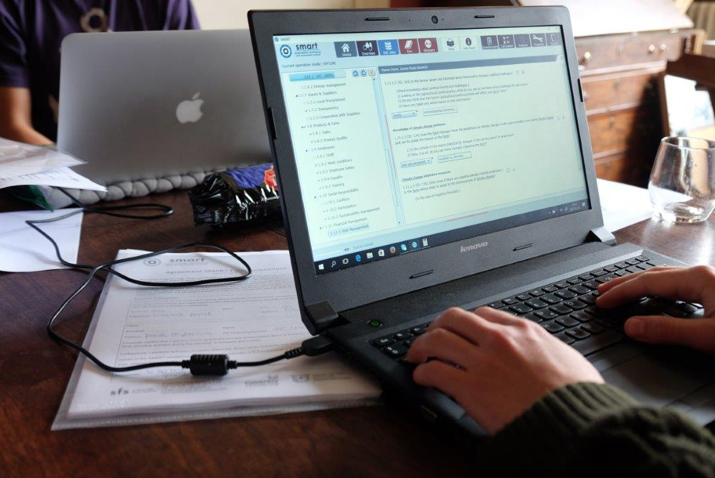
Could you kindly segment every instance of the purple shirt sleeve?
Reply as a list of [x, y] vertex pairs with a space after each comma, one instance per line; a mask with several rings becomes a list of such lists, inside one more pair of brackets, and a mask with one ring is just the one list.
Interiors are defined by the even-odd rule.
[[0, 86], [11, 87], [29, 87], [30, 83], [27, 58], [27, 48], [21, 32], [22, 30], [16, 20], [22, 17], [15, 11], [18, 7], [14, 1], [4, 1], [0, 3], [0, 45], [3, 45], [0, 49]]
[[200, 30], [200, 25], [193, 6], [191, 0], [166, 0], [166, 22], [162, 28], [166, 30]]

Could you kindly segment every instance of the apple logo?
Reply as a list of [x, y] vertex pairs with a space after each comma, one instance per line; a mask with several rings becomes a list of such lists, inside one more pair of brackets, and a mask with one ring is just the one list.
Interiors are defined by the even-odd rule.
[[196, 122], [200, 120], [203, 114], [201, 108], [204, 102], [203, 100], [199, 98], [200, 93], [196, 93], [191, 100], [182, 101], [177, 107], [176, 112], [176, 117], [180, 123]]

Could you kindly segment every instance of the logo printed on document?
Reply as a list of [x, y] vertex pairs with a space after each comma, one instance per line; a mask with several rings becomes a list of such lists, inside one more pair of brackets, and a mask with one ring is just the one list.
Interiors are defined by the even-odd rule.
[[150, 266], [157, 266], [161, 264], [162, 263], [160, 259], [158, 258], [148, 258], [143, 261], [144, 266], [145, 265]]
[[309, 381], [310, 379], [310, 375], [308, 374], [298, 374], [296, 375], [291, 375], [293, 382], [298, 383], [305, 383]]
[[357, 47], [359, 56], [376, 56], [379, 54], [378, 49], [377, 42], [373, 40], [368, 41], [357, 41]]
[[285, 44], [279, 47], [279, 50], [282, 57], [286, 58], [290, 58], [292, 55], [292, 50], [290, 46]]
[[167, 261], [173, 265], [192, 265], [196, 263], [202, 263], [206, 260], [203, 256], [198, 258], [173, 258]]
[[400, 54], [414, 54], [419, 53], [419, 48], [417, 39], [402, 39], [398, 41], [399, 43]]
[[245, 386], [249, 388], [255, 387], [278, 386], [279, 384], [279, 379], [278, 375], [268, 375], [261, 379], [252, 379], [244, 381]]
[[419, 38], [419, 48], [421, 53], [433, 53], [438, 52], [437, 42], [436, 38]]
[[336, 54], [337, 58], [357, 57], [357, 48], [355, 42], [349, 41], [343, 42], [334, 42]]
[[399, 49], [398, 45], [397, 40], [378, 40], [379, 54], [384, 56], [389, 55], [395, 55], [399, 54]]
[[178, 121], [183, 124], [198, 122], [203, 115], [201, 108], [204, 102], [203, 100], [199, 98], [200, 94], [198, 92], [191, 98], [193, 99], [183, 101], [176, 107], [176, 116]]

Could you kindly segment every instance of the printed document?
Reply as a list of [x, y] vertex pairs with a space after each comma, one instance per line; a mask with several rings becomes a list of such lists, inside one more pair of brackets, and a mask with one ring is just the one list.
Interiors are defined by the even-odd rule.
[[99, 191], [106, 191], [105, 187], [94, 182], [80, 175], [67, 167], [62, 167], [54, 169], [30, 174], [24, 174], [7, 178], [0, 178], [0, 189], [14, 186], [33, 185], [38, 185], [90, 190]]
[[[26, 224], [26, 220], [44, 220], [58, 217], [79, 210], [73, 208], [54, 211], [24, 211], [0, 213], [0, 271], [9, 272], [32, 272], [66, 268], [59, 261], [52, 245], [46, 238]], [[77, 214], [60, 221], [37, 225], [44, 231], [50, 235], [57, 243], [62, 256], [68, 261], [73, 263], [77, 262], [83, 214]]]
[[[99, 303], [85, 345], [100, 359], [113, 366], [124, 366], [146, 362], [186, 360], [193, 354], [226, 354], [235, 361], [257, 361], [278, 355], [299, 345], [310, 336], [301, 321], [288, 251], [272, 251], [256, 253], [239, 253], [254, 269], [250, 279], [235, 283], [184, 288], [140, 287], [115, 277], [109, 279]], [[257, 407], [350, 401], [377, 397], [381, 392], [376, 383], [331, 352], [320, 357], [301, 357], [264, 366], [233, 370], [225, 377], [193, 377], [187, 369], [161, 368], [118, 374], [104, 372], [88, 360], [74, 372], [80, 374], [67, 414], [68, 420], [125, 415], [170, 413], [252, 406]], [[189, 253], [164, 255], [118, 266], [118, 270], [131, 277], [148, 281], [186, 281], [235, 275], [244, 267], [224, 253]], [[138, 255], [139, 251], [120, 251], [118, 258]]]
[[84, 162], [64, 153], [59, 152], [49, 148], [36, 146], [0, 138], [0, 179], [6, 179], [28, 174], [35, 174], [62, 167], [69, 167], [84, 164]]
[[597, 182], [605, 228], [611, 232], [619, 230], [650, 218], [654, 214], [650, 201], [649, 190], [625, 184], [606, 180], [598, 178]]

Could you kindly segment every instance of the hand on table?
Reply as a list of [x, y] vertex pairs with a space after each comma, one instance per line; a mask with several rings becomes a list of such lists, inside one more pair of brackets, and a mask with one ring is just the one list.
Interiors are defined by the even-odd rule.
[[603, 379], [594, 367], [577, 351], [554, 337], [537, 324], [484, 306], [473, 313], [457, 308], [449, 309], [429, 326], [428, 330], [413, 343], [407, 355], [408, 360], [418, 364], [413, 374], [415, 382], [421, 385], [436, 388], [455, 399], [488, 433], [494, 434], [528, 409], [531, 405], [550, 392], [567, 384], [578, 382], [592, 382], [603, 383]]
[[704, 319], [684, 319], [660, 316], [639, 316], [629, 318], [624, 325], [626, 334], [632, 338], [646, 343], [685, 345], [715, 355], [715, 269], [706, 265], [687, 268], [675, 267], [656, 267], [649, 270], [617, 278], [600, 286], [597, 305], [604, 309], [617, 307], [645, 296], [699, 303], [704, 306]]

